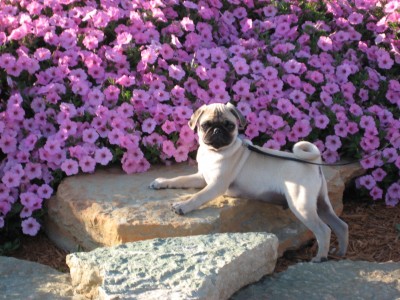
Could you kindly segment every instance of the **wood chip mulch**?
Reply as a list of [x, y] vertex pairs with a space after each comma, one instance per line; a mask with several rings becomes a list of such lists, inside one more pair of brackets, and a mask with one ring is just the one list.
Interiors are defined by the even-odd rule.
[[[386, 208], [382, 202], [371, 203], [363, 202], [345, 202], [344, 209], [341, 217], [349, 226], [349, 246], [346, 258], [353, 260], [362, 260], [374, 262], [400, 261], [400, 205], [394, 208]], [[65, 262], [66, 252], [58, 248], [42, 233], [35, 237], [24, 237], [21, 248], [10, 256], [36, 262], [50, 266], [62, 272], [70, 272]], [[308, 261], [316, 254], [317, 246], [315, 242], [311, 242], [309, 245], [295, 251], [288, 251], [278, 260], [275, 272], [281, 272], [285, 270], [290, 266], [299, 262]], [[332, 235], [332, 245], [336, 243], [334, 235]], [[339, 259], [333, 256], [329, 259]]]
[[47, 265], [61, 272], [69, 273], [69, 268], [66, 263], [65, 260], [67, 252], [59, 248], [50, 240], [47, 237], [43, 232], [34, 237], [24, 236], [21, 242], [21, 247], [12, 254], [8, 255], [19, 259], [22, 259]]

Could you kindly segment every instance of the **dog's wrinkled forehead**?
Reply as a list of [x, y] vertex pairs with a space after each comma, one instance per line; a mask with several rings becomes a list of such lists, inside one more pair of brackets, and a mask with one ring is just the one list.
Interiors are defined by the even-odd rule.
[[225, 104], [215, 103], [208, 105], [204, 105], [195, 111], [188, 123], [190, 128], [194, 130], [198, 124], [203, 122], [212, 120], [215, 122], [222, 122], [228, 120], [232, 121], [235, 125], [239, 121], [239, 128], [243, 128], [246, 124], [246, 120], [243, 116], [238, 109], [237, 109], [230, 103]]
[[201, 119], [201, 122], [208, 120], [212, 120], [214, 122], [222, 122], [225, 120], [229, 119], [233, 121], [234, 119], [235, 121], [235, 117], [232, 113], [225, 105], [221, 104], [215, 104], [208, 108], [206, 112]]

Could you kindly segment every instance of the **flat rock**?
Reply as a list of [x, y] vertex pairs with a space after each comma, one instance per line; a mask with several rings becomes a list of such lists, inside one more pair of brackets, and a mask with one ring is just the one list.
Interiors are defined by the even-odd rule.
[[259, 280], [262, 276], [272, 273], [276, 263], [277, 255], [278, 239], [273, 234], [261, 233], [228, 233], [224, 234], [200, 235], [197, 236], [147, 240], [139, 242], [125, 244], [108, 248], [98, 248], [90, 252], [81, 252], [67, 255], [67, 263], [70, 268], [73, 287], [76, 293], [92, 299], [141, 299], [145, 300], [160, 299], [189, 299], [220, 300], [227, 299], [236, 291], [246, 285]]
[[[49, 237], [60, 247], [71, 252], [79, 250], [90, 250], [104, 246], [111, 246], [129, 242], [158, 238], [185, 236], [223, 232], [270, 232], [276, 234], [280, 241], [279, 252], [280, 256], [286, 249], [296, 249], [314, 236], [288, 209], [258, 201], [233, 198], [222, 196], [208, 203], [201, 208], [184, 216], [178, 216], [169, 209], [172, 202], [187, 198], [197, 191], [180, 189], [154, 190], [147, 188], [156, 177], [172, 177], [196, 172], [196, 167], [185, 164], [172, 165], [155, 167], [146, 173], [128, 175], [117, 169], [100, 170], [93, 174], [84, 174], [66, 178], [59, 186], [56, 195], [47, 202], [48, 212], [45, 228]], [[328, 183], [330, 199], [336, 212], [340, 214], [343, 208], [342, 197], [346, 182], [352, 178], [361, 174], [362, 170], [358, 164], [340, 168], [324, 167], [324, 172]]]
[[52, 268], [41, 264], [9, 257], [0, 256], [0, 299], [26, 299], [49, 300], [57, 300], [72, 299], [73, 291], [69, 274], [66, 274], [59, 272]]
[[331, 261], [319, 264], [307, 263], [301, 263], [290, 267], [287, 271], [263, 278], [260, 282], [256, 284], [243, 289], [234, 295], [230, 300], [248, 300], [271, 299], [288, 300], [296, 299], [319, 300], [323, 299], [330, 300], [340, 299], [341, 300], [363, 300], [368, 299], [391, 300], [400, 299], [400, 263], [389, 262], [385, 263], [377, 263], [361, 261], [354, 261], [344, 260], [339, 262]]

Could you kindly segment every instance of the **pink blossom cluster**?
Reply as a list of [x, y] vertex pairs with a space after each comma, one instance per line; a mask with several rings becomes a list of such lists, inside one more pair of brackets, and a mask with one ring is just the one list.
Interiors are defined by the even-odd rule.
[[[367, 157], [361, 164], [369, 172], [356, 183], [375, 200], [385, 199], [387, 205], [394, 206], [400, 201], [399, 157], [400, 141], [400, 84], [399, 80], [400, 44], [398, 38], [400, 14], [400, 1], [357, 0], [345, 1], [195, 0], [191, 1], [165, 0], [152, 1], [130, 0], [63, 0], [57, 1], [39, 0], [25, 1], [9, 0], [0, 3], [0, 228], [6, 228], [7, 216], [17, 209], [24, 234], [36, 235], [41, 225], [37, 216], [45, 199], [49, 199], [62, 177], [93, 172], [97, 166], [120, 161], [125, 173], [145, 172], [152, 163], [189, 161], [197, 148], [197, 137], [187, 124], [194, 110], [202, 105], [217, 102], [233, 102], [249, 122], [242, 134], [256, 143], [275, 149], [288, 149], [297, 141], [305, 139], [314, 142], [320, 149], [326, 162], [333, 163], [346, 156]], [[376, 151], [388, 143], [383, 152]]]

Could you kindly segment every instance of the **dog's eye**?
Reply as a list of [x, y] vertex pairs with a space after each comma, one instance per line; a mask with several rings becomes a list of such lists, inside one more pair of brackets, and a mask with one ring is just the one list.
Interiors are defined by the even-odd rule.
[[202, 130], [205, 131], [211, 127], [211, 123], [209, 122], [204, 122], [201, 126]]
[[224, 121], [223, 125], [226, 129], [230, 131], [234, 129], [235, 128], [235, 124], [232, 122], [227, 120], [225, 121]]

